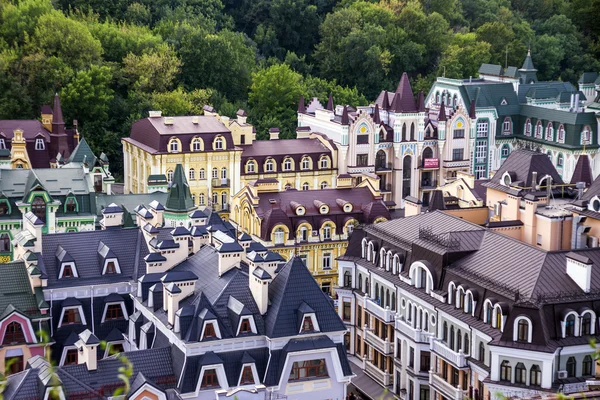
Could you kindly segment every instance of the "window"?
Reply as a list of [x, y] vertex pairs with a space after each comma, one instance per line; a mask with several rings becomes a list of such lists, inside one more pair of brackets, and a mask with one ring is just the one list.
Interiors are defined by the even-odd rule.
[[323, 227], [323, 239], [331, 239], [331, 227], [328, 225], [327, 225]]
[[173, 179], [173, 174], [175, 173], [171, 170], [170, 170], [168, 171], [167, 172], [167, 179], [169, 183], [171, 183]]
[[203, 168], [202, 167], [199, 171], [199, 179], [202, 180], [206, 179], [205, 169]]
[[518, 363], [515, 368], [515, 383], [525, 384], [526, 382], [526, 373], [527, 371], [523, 363]]
[[567, 337], [574, 336], [575, 334], [575, 315], [571, 314], [566, 318], [565, 325], [565, 336]]
[[591, 134], [590, 136], [591, 130], [589, 126], [585, 126], [581, 134], [581, 143], [582, 145], [591, 144]]
[[274, 170], [274, 164], [273, 160], [268, 160], [265, 165], [265, 171], [268, 172], [273, 172]]
[[9, 235], [7, 233], [4, 233], [0, 234], [0, 252], [9, 252], [11, 249], [11, 243]]
[[204, 372], [201, 384], [201, 389], [203, 388], [207, 388], [220, 387], [218, 381], [217, 375], [215, 369], [208, 369], [204, 371]]
[[591, 314], [592, 313], [588, 312], [582, 316], [581, 321], [581, 335], [591, 335], [592, 318]]
[[32, 211], [38, 218], [44, 222], [46, 221], [46, 204], [42, 196], [37, 196], [33, 199], [32, 204]]
[[525, 135], [527, 136], [531, 136], [531, 130], [532, 126], [530, 118], [529, 120], [528, 118], [525, 124]]
[[218, 204], [218, 195], [217, 193], [213, 193], [212, 199], [212, 203], [213, 205]]
[[68, 309], [64, 310], [64, 312], [61, 325], [65, 325], [76, 324], [81, 323], [81, 319], [78, 308], [71, 308], [73, 309]]
[[484, 361], [485, 363], [485, 346], [483, 342], [479, 342], [479, 361], [483, 363]]
[[329, 296], [331, 296], [331, 282], [324, 282], [321, 284], [321, 288], [322, 292]]
[[0, 215], [5, 215], [9, 214], [9, 206], [7, 201], [5, 200], [0, 200]]
[[564, 159], [562, 153], [559, 153], [557, 157], [557, 166], [561, 168], [562, 168], [564, 163]]
[[76, 349], [69, 349], [71, 350], [67, 350], [64, 363], [63, 365], [73, 365], [78, 363], [78, 350]]
[[304, 184], [303, 182], [302, 189], [303, 190], [305, 190], [303, 191], [309, 190], [309, 185], [306, 181]]
[[76, 212], [77, 207], [75, 199], [71, 197], [68, 197], [66, 201], [65, 208], [67, 212]]
[[518, 322], [517, 331], [517, 340], [521, 342], [525, 342], [529, 341], [529, 323], [528, 321], [524, 319], [520, 319]]
[[343, 302], [343, 320], [346, 321], [351, 321], [351, 302]]
[[459, 149], [453, 149], [452, 156], [452, 160], [455, 161], [459, 161], [463, 160], [464, 151], [465, 150], [461, 148]]
[[244, 318], [241, 322], [240, 326], [239, 333], [248, 333], [252, 332], [251, 324], [249, 319], [248, 318]]
[[455, 333], [454, 326], [451, 326], [450, 328], [448, 345], [449, 345], [450, 348], [454, 350], [455, 346]]
[[444, 321], [442, 334], [443, 336], [442, 338], [444, 342], [448, 343], [448, 327], [447, 322]]
[[368, 164], [368, 154], [358, 154], [357, 157], [356, 162], [356, 166], [367, 166]]
[[105, 274], [114, 274], [118, 271], [116, 271], [116, 266], [114, 261], [111, 261], [107, 262]]
[[329, 161], [327, 157], [322, 157], [320, 160], [320, 167], [321, 169], [325, 169], [329, 167]]
[[204, 193], [200, 193], [199, 198], [199, 204], [200, 206], [204, 206], [205, 204], [205, 197]]
[[109, 351], [108, 355], [112, 355], [125, 352], [124, 351], [123, 344], [121, 343], [114, 343], [110, 344], [108, 349]]
[[564, 143], [565, 139], [565, 134], [564, 125], [560, 124], [558, 130], [557, 141], [560, 143]]
[[212, 178], [214, 179], [218, 179], [218, 170], [216, 167], [212, 169]]
[[221, 170], [221, 179], [227, 179], [227, 168], [223, 167]]
[[292, 168], [292, 160], [290, 158], [286, 158], [284, 162], [284, 170], [286, 171], [290, 171]]
[[68, 264], [65, 264], [63, 267], [63, 272], [61, 278], [67, 278], [72, 277], [74, 276], [74, 272], [72, 266]]
[[45, 148], [45, 143], [43, 138], [37, 138], [35, 144], [35, 150], [44, 150]]
[[322, 190], [323, 189], [326, 189], [328, 187], [328, 183], [326, 182], [322, 182], [320, 186]]
[[329, 253], [323, 253], [323, 269], [325, 270], [329, 270], [333, 267], [331, 265], [332, 257], [331, 253], [327, 252]]
[[302, 160], [302, 168], [303, 170], [307, 170], [310, 169], [310, 159], [308, 157], [304, 157]]
[[119, 320], [124, 318], [122, 309], [121, 304], [111, 304], [107, 306], [106, 313], [105, 321], [114, 320]]
[[246, 365], [248, 366], [244, 366], [242, 373], [240, 384], [242, 385], [253, 384], [255, 383], [251, 366]]
[[583, 360], [582, 365], [582, 375], [584, 376], [588, 376], [592, 375], [592, 366], [593, 364], [592, 359], [590, 355], [586, 355]]
[[503, 134], [508, 135], [512, 133], [512, 125], [510, 117], [506, 117], [503, 122], [503, 126], [502, 128]]
[[5, 361], [6, 369], [5, 373], [8, 375], [13, 374], [20, 372], [24, 370], [24, 365], [23, 356], [17, 356], [15, 357], [6, 357]]
[[284, 242], [284, 237], [285, 233], [283, 229], [281, 228], [277, 228], [274, 233], [274, 241], [276, 245], [285, 243]]
[[465, 130], [463, 129], [454, 129], [453, 134], [453, 138], [464, 138], [465, 136]]
[[253, 161], [249, 161], [247, 164], [247, 172], [250, 173], [254, 173], [255, 171], [255, 163]]
[[195, 172], [194, 168], [191, 168], [189, 171], [189, 180], [195, 180]]
[[205, 324], [205, 327], [202, 339], [203, 340], [207, 338], [212, 338], [216, 337], [216, 333], [213, 325], [214, 324], [209, 322]]
[[542, 139], [543, 135], [543, 129], [542, 122], [540, 121], [538, 121], [536, 125], [535, 132], [535, 138], [538, 139]]
[[5, 345], [10, 345], [20, 343], [26, 343], [25, 338], [21, 323], [15, 322], [11, 322], [6, 328], [5, 336], [4, 336], [2, 344]]
[[222, 150], [223, 148], [223, 138], [220, 137], [215, 140], [215, 149], [218, 150]]
[[534, 365], [531, 367], [530, 374], [530, 385], [535, 386], [540, 386], [541, 384], [541, 370], [539, 366], [540, 365]]
[[302, 328], [302, 332], [310, 332], [314, 331], [314, 327], [311, 316], [305, 316], [303, 321]]
[[293, 363], [289, 378], [289, 380], [297, 380], [324, 377], [328, 376], [326, 365], [324, 359], [320, 359], [316, 360], [300, 361]]
[[487, 141], [483, 140], [477, 140], [476, 143], [476, 149], [475, 153], [476, 161], [474, 161], [478, 164], [486, 163], [487, 149]]
[[511, 381], [512, 369], [510, 365], [509, 361], [505, 360], [501, 362], [501, 373], [500, 380], [502, 381], [506, 381], [510, 382]]
[[5, 140], [4, 138], [0, 138], [0, 149], [6, 149], [6, 145]]
[[510, 153], [510, 149], [508, 145], [506, 144], [502, 146], [501, 153], [501, 157], [504, 158], [508, 157], [508, 156]]
[[179, 150], [179, 143], [177, 140], [173, 139], [169, 142], [169, 151], [172, 152], [178, 152]]
[[576, 362], [575, 357], [569, 357], [567, 361], [566, 366], [567, 376], [570, 377], [575, 377], [576, 375]]
[[549, 122], [546, 129], [546, 135], [545, 139], [548, 141], [553, 141], [554, 137], [553, 123]]
[[201, 139], [197, 138], [195, 138], [192, 143], [193, 151], [201, 151], [202, 149], [202, 143]]

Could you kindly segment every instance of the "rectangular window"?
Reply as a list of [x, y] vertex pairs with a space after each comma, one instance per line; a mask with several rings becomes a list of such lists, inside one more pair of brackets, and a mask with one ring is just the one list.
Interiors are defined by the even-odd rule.
[[76, 349], [71, 349], [67, 351], [64, 363], [64, 365], [70, 365], [77, 364], [78, 360], [78, 350]]
[[316, 360], [311, 360], [294, 362], [290, 373], [289, 380], [293, 381], [298, 380], [311, 379], [323, 377], [328, 377], [327, 368], [325, 363], [325, 359], [318, 359]]
[[477, 123], [477, 137], [483, 137], [487, 138], [488, 136], [488, 126], [489, 126], [487, 121], [482, 121]]
[[244, 145], [245, 143], [245, 135], [241, 135], [240, 140], [240, 144]]
[[330, 296], [331, 294], [331, 282], [324, 282], [321, 284], [321, 288], [324, 293]]
[[123, 315], [122, 308], [120, 304], [113, 304], [107, 306], [105, 321], [123, 319]]
[[65, 310], [63, 315], [62, 324], [60, 325], [65, 325], [81, 323], [81, 320], [78, 309], [67, 309], [68, 310]]
[[242, 385], [249, 384], [253, 384], [254, 380], [252, 370], [253, 369], [249, 366], [245, 366], [242, 373], [241, 383]]
[[453, 149], [452, 157], [452, 161], [461, 161], [465, 158], [463, 157], [464, 153], [464, 149], [460, 148], [461, 149]]
[[356, 166], [367, 166], [368, 164], [368, 154], [358, 154], [357, 157]]
[[542, 245], [542, 236], [543, 235], [539, 234], [537, 236], [537, 245]]
[[351, 321], [351, 302], [345, 302], [344, 300], [343, 305], [343, 320], [348, 322]]
[[410, 347], [409, 354], [409, 367], [414, 368], [415, 352], [414, 348], [412, 347]]
[[357, 325], [358, 327], [362, 327], [362, 314], [363, 310], [361, 306], [358, 306], [357, 311]]
[[430, 370], [430, 365], [431, 359], [430, 352], [422, 351], [421, 350], [420, 367], [420, 371], [422, 372], [426, 372]]
[[331, 253], [324, 253], [323, 256], [323, 269], [326, 270], [330, 270], [331, 268], [332, 261], [332, 257]]
[[476, 141], [476, 151], [475, 155], [477, 164], [485, 164], [486, 162], [487, 150], [487, 141], [483, 140], [480, 140]]
[[216, 370], [214, 369], [207, 369], [209, 370], [205, 370], [203, 376], [201, 384], [201, 388], [210, 388], [219, 387], [218, 379], [217, 377]]
[[475, 167], [475, 175], [476, 179], [480, 179], [485, 178], [486, 174], [486, 170], [485, 165], [480, 165]]
[[455, 129], [453, 132], [453, 138], [464, 138], [465, 136], [465, 130], [463, 129]]

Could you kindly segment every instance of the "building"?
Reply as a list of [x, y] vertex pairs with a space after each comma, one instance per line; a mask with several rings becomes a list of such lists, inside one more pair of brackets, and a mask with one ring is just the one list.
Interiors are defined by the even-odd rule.
[[57, 167], [62, 160], [68, 159], [78, 143], [79, 135], [77, 128], [77, 121], [73, 121], [73, 128], [66, 128], [62, 113], [59, 95], [55, 94], [53, 107], [44, 104], [41, 111], [41, 122], [37, 120], [0, 120], [0, 168], [23, 169]]
[[315, 278], [324, 293], [333, 296], [333, 290], [337, 285], [337, 258], [343, 254], [348, 244], [348, 239], [356, 225], [377, 223], [391, 219], [389, 211], [382, 200], [376, 187], [377, 181], [364, 180], [356, 187], [342, 187], [339, 183], [336, 188], [305, 190], [290, 189], [281, 191], [277, 182], [266, 182], [259, 180], [248, 185], [233, 197], [230, 221], [243, 235], [247, 235], [258, 243], [288, 260], [296, 256], [301, 258]]
[[599, 249], [581, 249], [550, 252], [440, 211], [436, 211], [354, 230], [347, 252], [339, 261], [339, 313], [349, 329], [350, 352], [363, 359], [366, 373], [404, 399], [467, 399], [494, 399], [503, 396], [521, 398], [545, 397], [557, 392], [572, 393], [587, 390], [586, 380], [595, 374], [593, 351], [589, 343], [597, 334], [596, 304], [598, 289], [594, 265], [600, 261]]

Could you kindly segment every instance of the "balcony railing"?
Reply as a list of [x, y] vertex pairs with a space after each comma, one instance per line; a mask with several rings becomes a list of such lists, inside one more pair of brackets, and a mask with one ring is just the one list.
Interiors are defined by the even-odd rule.
[[425, 332], [420, 329], [412, 327], [409, 323], [405, 321], [404, 317], [400, 317], [395, 320], [395, 328], [402, 333], [412, 340], [417, 343], [430, 343], [430, 339], [433, 335], [429, 333]]
[[365, 338], [367, 343], [377, 350], [381, 353], [385, 355], [393, 354], [394, 350], [394, 345], [390, 341], [386, 339], [386, 340], [382, 339], [370, 330], [367, 330]]
[[391, 192], [392, 190], [392, 185], [388, 183], [389, 184], [380, 184], [380, 192]]
[[393, 323], [395, 316], [395, 312], [388, 307], [384, 308], [377, 304], [376, 300], [370, 298], [366, 298], [365, 307], [366, 305], [366, 311], [377, 317], [385, 323]]
[[373, 172], [376, 170], [375, 169], [374, 165], [359, 165], [355, 166], [348, 166], [348, 172], [349, 174], [353, 174], [369, 172]]
[[462, 351], [456, 352], [447, 346], [439, 339], [435, 339], [431, 341], [431, 350], [459, 368], [467, 367], [467, 357]]
[[377, 162], [375, 166], [375, 170], [378, 171], [388, 171], [392, 169], [392, 163], [390, 162]]
[[443, 167], [446, 168], [462, 168], [469, 167], [470, 161], [471, 160], [444, 160], [443, 163]]
[[422, 180], [421, 183], [421, 189], [424, 190], [433, 190], [437, 189], [438, 183], [436, 180], [431, 181], [431, 180], [426, 181]]
[[435, 372], [431, 371], [429, 373], [429, 382], [432, 387], [446, 398], [452, 400], [462, 400], [468, 398], [468, 393], [459, 388], [453, 386], [444, 379], [436, 374]]
[[228, 178], [218, 179], [220, 178], [213, 178], [212, 181], [212, 187], [229, 187], [230, 185], [230, 179]]
[[391, 375], [389, 372], [383, 371], [369, 361], [367, 360], [365, 363], [365, 372], [375, 379], [381, 384], [388, 387], [391, 383]]

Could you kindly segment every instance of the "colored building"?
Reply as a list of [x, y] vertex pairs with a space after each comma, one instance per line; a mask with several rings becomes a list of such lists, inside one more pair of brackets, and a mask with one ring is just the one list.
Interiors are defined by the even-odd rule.
[[337, 258], [344, 253], [353, 230], [357, 225], [377, 223], [390, 219], [390, 213], [374, 186], [378, 182], [365, 180], [355, 187], [303, 190], [291, 189], [280, 191], [276, 184], [257, 181], [249, 184], [232, 198], [232, 208], [229, 221], [241, 232], [286, 259], [290, 259], [296, 256], [300, 257], [313, 275], [324, 293], [333, 297], [333, 290], [337, 285]]

